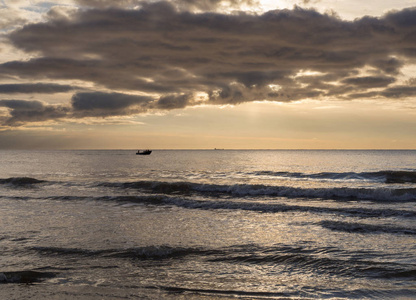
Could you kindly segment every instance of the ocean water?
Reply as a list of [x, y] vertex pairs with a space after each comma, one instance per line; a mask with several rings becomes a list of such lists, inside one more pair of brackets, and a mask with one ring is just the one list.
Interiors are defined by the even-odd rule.
[[156, 150], [149, 156], [136, 156], [134, 150], [114, 150], [110, 151], [0, 151], [0, 299], [416, 299], [416, 151], [304, 151]]

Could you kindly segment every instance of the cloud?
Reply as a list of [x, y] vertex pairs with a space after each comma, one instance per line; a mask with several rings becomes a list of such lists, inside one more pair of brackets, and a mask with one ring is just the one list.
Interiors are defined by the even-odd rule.
[[97, 8], [121, 7], [133, 7], [140, 4], [143, 1], [137, 0], [120, 0], [116, 1], [112, 0], [76, 0], [75, 2], [80, 5], [83, 6]]
[[34, 122], [55, 121], [61, 119], [69, 120], [71, 119], [94, 118], [110, 118], [120, 116], [131, 116], [151, 110], [171, 110], [185, 107], [190, 103], [191, 95], [169, 95], [157, 98], [147, 96], [133, 95], [118, 93], [87, 92], [73, 94], [70, 105], [50, 105], [40, 101], [34, 100], [0, 100], [0, 107], [5, 107], [8, 111], [7, 115], [0, 115], [0, 125], [7, 126], [20, 126], [30, 122]]
[[0, 30], [6, 30], [19, 25], [23, 24], [27, 21], [22, 15], [20, 12], [14, 9], [9, 9], [5, 7], [0, 7]]
[[17, 110], [42, 110], [44, 107], [43, 103], [39, 101], [34, 101], [16, 100], [0, 100], [0, 105], [1, 107], [5, 107]]
[[415, 8], [408, 8], [400, 11], [395, 11], [388, 13], [385, 17], [386, 21], [390, 23], [394, 24], [395, 27], [402, 28], [414, 28], [416, 25], [415, 12]]
[[[27, 80], [80, 80], [98, 88], [95, 92], [74, 94], [71, 104], [72, 117], [126, 115], [157, 109], [174, 109], [198, 104], [193, 95], [205, 94], [210, 104], [235, 104], [257, 100], [290, 101], [331, 97], [342, 99], [368, 96], [398, 99], [398, 94], [408, 98], [415, 94], [412, 87], [397, 85], [402, 66], [416, 61], [416, 7], [388, 13], [380, 18], [366, 17], [352, 21], [343, 21], [338, 17], [313, 10], [299, 8], [269, 11], [263, 14], [202, 12], [202, 6], [215, 8], [226, 2], [214, 0], [199, 1], [189, 0], [148, 2], [128, 0], [121, 1], [78, 0], [79, 4], [90, 7], [58, 18], [52, 18], [45, 22], [30, 24], [8, 35], [13, 46], [37, 56], [29, 60], [7, 62], [0, 65], [0, 78], [16, 77]], [[253, 1], [227, 1], [228, 5], [250, 5]], [[101, 90], [112, 90], [118, 93], [97, 92]]]
[[382, 76], [364, 76], [362, 77], [357, 77], [347, 78], [343, 80], [342, 79], [342, 83], [349, 84], [359, 87], [363, 88], [367, 88], [384, 87], [396, 81], [396, 79], [392, 77]]
[[[211, 11], [216, 10], [220, 8], [238, 8], [242, 6], [259, 6], [259, 0], [171, 0], [167, 2], [169, 2], [179, 10], [192, 11], [196, 10], [203, 11]], [[109, 0], [76, 0], [76, 3], [82, 6], [93, 8], [133, 8], [139, 6], [145, 6], [148, 4], [142, 0], [121, 0], [117, 1]]]
[[372, 65], [377, 69], [384, 73], [394, 75], [398, 75], [399, 73], [400, 68], [404, 66], [404, 61], [401, 61], [396, 58], [392, 57], [390, 58], [373, 61]]
[[380, 97], [394, 99], [402, 99], [410, 97], [416, 97], [416, 85], [414, 84], [412, 85], [399, 85], [391, 87], [385, 89], [380, 91], [376, 91], [357, 93], [352, 93], [348, 95], [348, 98], [352, 99], [365, 98], [369, 98]]
[[[1, 1], [0, 8], [0, 29], [3, 33], [20, 27], [21, 26], [28, 23], [39, 22], [42, 18], [42, 14], [48, 10], [49, 8], [54, 6], [53, 2], [49, 2], [42, 0], [31, 0], [30, 2], [26, 1], [18, 0], [5, 0]], [[70, 4], [73, 0], [60, 0], [58, 4], [64, 6]]]
[[71, 102], [74, 114], [77, 116], [86, 117], [100, 117], [135, 114], [146, 111], [148, 104], [154, 99], [150, 97], [130, 95], [118, 93], [111, 93], [94, 92], [90, 93], [78, 93], [73, 96]]
[[156, 103], [155, 108], [163, 109], [168, 110], [181, 108], [185, 108], [189, 103], [190, 99], [190, 95], [167, 95], [169, 96], [164, 96], [159, 99]]
[[251, 7], [259, 5], [259, 1], [253, 0], [226, 0], [228, 1], [220, 0], [172, 0], [173, 3], [176, 4], [179, 9], [191, 10], [212, 11], [220, 9], [229, 8], [239, 9], [242, 6], [246, 6]]
[[29, 122], [39, 122], [51, 120], [56, 120], [62, 118], [66, 116], [69, 110], [67, 107], [60, 105], [47, 105], [39, 101], [15, 100], [0, 100], [0, 107], [4, 107], [9, 109], [9, 116], [4, 117], [4, 116], [0, 119], [2, 124], [0, 125], [13, 126], [19, 126]]
[[72, 91], [74, 87], [68, 85], [48, 84], [36, 83], [38, 84], [0, 84], [0, 93], [6, 94], [21, 93], [44, 93], [49, 94]]
[[[152, 105], [153, 98], [145, 96], [137, 96], [118, 93], [110, 93], [92, 92], [90, 93], [77, 93], [72, 98], [71, 105], [51, 105], [35, 100], [0, 100], [0, 107], [4, 107], [8, 109], [8, 115], [0, 117], [0, 125], [7, 126], [20, 126], [30, 122], [36, 122], [55, 121], [61, 119], [100, 117], [125, 116], [137, 114], [148, 110]], [[159, 108], [167, 109], [171, 109], [175, 107], [173, 98], [168, 106], [165, 100], [159, 101], [163, 104]]]
[[416, 86], [394, 86], [396, 87], [392, 87], [385, 90], [380, 93], [381, 95], [387, 98], [404, 98], [409, 97], [416, 96]]

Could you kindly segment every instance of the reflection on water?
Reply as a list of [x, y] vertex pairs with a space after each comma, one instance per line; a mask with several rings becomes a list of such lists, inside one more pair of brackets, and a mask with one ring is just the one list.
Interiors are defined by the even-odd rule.
[[134, 151], [76, 151], [2, 152], [0, 168], [0, 210], [2, 258], [0, 262], [0, 281], [3, 295], [8, 298], [74, 298], [97, 299], [129, 298], [160, 299], [184, 297], [188, 299], [267, 298], [412, 298], [415, 292], [416, 267], [415, 244], [416, 229], [414, 222], [416, 215], [415, 151], [154, 151], [151, 156], [137, 157]]

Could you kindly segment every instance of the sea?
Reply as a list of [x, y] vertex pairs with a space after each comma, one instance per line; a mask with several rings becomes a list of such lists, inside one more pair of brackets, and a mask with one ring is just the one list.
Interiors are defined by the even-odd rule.
[[412, 299], [416, 298], [416, 151], [406, 150], [184, 150], [154, 150], [149, 156], [136, 155], [136, 150], [84, 150], [18, 151], [0, 150], [0, 299]]

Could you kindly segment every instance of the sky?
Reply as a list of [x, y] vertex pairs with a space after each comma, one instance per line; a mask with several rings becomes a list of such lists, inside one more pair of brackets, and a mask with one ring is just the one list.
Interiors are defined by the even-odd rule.
[[46, 1], [0, 0], [0, 149], [210, 149], [215, 148], [238, 149], [416, 149], [416, 0], [198, 0], [76, 0]]

